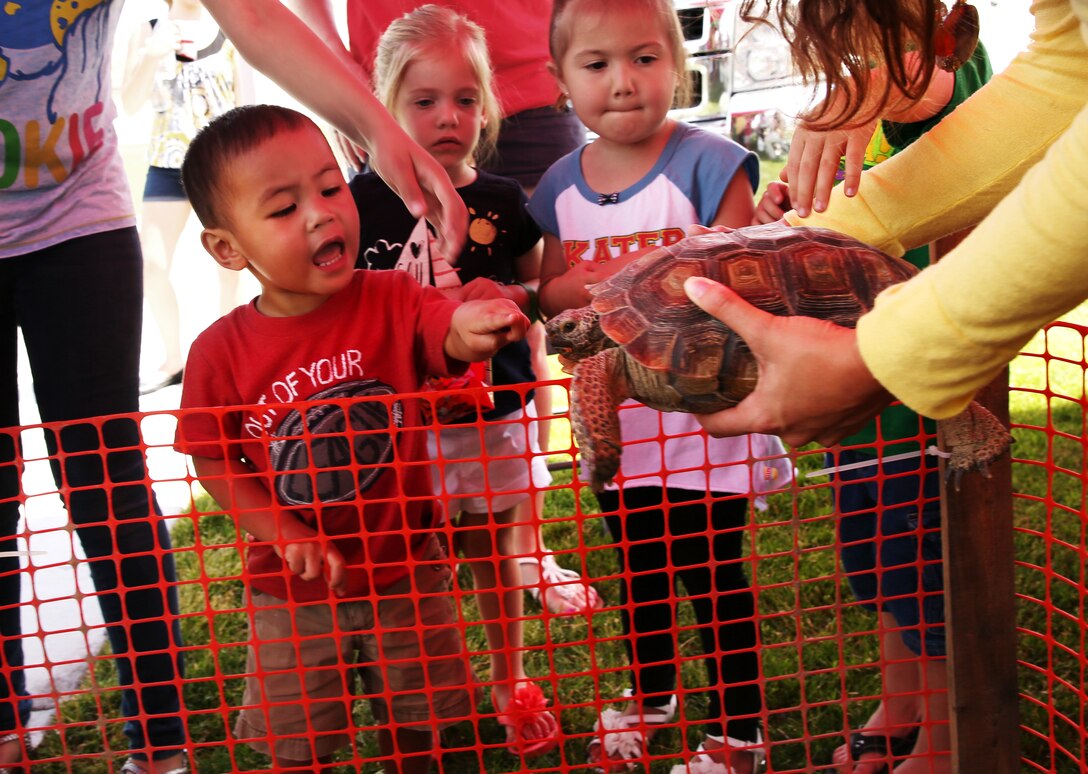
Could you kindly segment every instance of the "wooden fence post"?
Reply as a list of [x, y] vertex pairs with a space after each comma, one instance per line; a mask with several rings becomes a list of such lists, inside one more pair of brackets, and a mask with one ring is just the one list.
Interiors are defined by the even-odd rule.
[[[958, 489], [944, 480], [944, 464], [941, 468], [946, 628], [952, 758], [952, 770], [961, 774], [1019, 774], [1021, 767], [1012, 492], [1010, 455], [1006, 454], [989, 468], [989, 478], [974, 472], [964, 476]], [[977, 395], [978, 401], [1009, 427], [1008, 378], [1006, 371]], [[935, 245], [938, 256], [948, 250], [950, 243]]]

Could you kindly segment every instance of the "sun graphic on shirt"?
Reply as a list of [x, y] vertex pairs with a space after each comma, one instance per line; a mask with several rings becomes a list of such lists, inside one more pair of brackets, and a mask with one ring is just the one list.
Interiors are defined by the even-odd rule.
[[506, 232], [498, 228], [499, 215], [489, 210], [484, 216], [480, 214], [473, 208], [469, 206], [470, 221], [468, 235], [471, 242], [470, 251], [474, 252], [479, 248], [486, 251], [489, 257], [492, 253], [491, 246], [496, 240], [499, 234]]

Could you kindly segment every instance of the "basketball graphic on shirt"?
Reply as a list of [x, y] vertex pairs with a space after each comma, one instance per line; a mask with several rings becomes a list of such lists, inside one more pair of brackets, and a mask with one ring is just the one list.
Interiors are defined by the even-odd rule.
[[301, 411], [292, 410], [273, 433], [274, 439], [270, 445], [270, 466], [275, 474], [275, 489], [280, 502], [285, 505], [304, 506], [349, 501], [368, 490], [386, 468], [393, 455], [392, 427], [399, 427], [404, 419], [400, 401], [386, 401], [381, 398], [395, 394], [392, 387], [374, 379], [344, 382], [313, 395], [308, 400], [373, 398], [342, 404], [316, 405], [305, 409], [305, 426]]

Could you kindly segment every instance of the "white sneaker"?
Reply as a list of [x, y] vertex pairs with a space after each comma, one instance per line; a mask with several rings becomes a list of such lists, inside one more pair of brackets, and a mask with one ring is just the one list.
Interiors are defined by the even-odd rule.
[[706, 749], [705, 744], [701, 744], [686, 764], [674, 765], [669, 774], [735, 774], [735, 769], [717, 760], [713, 755], [727, 749], [741, 754], [750, 753], [755, 757], [753, 772], [757, 772], [762, 769], [766, 761], [766, 751], [761, 734], [757, 729], [757, 739], [753, 742], [741, 740], [730, 737], [718, 737], [708, 736], [708, 738], [720, 743], [721, 747], [710, 750]]

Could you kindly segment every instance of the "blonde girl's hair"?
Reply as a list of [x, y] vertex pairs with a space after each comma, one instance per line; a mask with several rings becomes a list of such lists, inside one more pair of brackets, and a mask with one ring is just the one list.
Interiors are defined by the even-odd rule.
[[580, 19], [588, 11], [605, 15], [614, 13], [627, 15], [640, 12], [655, 17], [669, 45], [676, 81], [673, 104], [677, 106], [687, 105], [691, 97], [691, 84], [686, 67], [687, 55], [681, 25], [671, 0], [554, 0], [549, 31], [549, 48], [556, 72], [561, 72], [561, 62], [569, 48], [577, 20], [573, 9], [576, 5]]
[[375, 57], [374, 69], [375, 93], [386, 108], [392, 113], [408, 65], [432, 46], [446, 42], [462, 52], [477, 77], [481, 110], [485, 120], [476, 146], [473, 150], [474, 161], [478, 164], [486, 162], [494, 153], [502, 117], [501, 109], [493, 93], [491, 64], [485, 34], [481, 27], [465, 16], [449, 8], [428, 3], [393, 21], [380, 38]]

